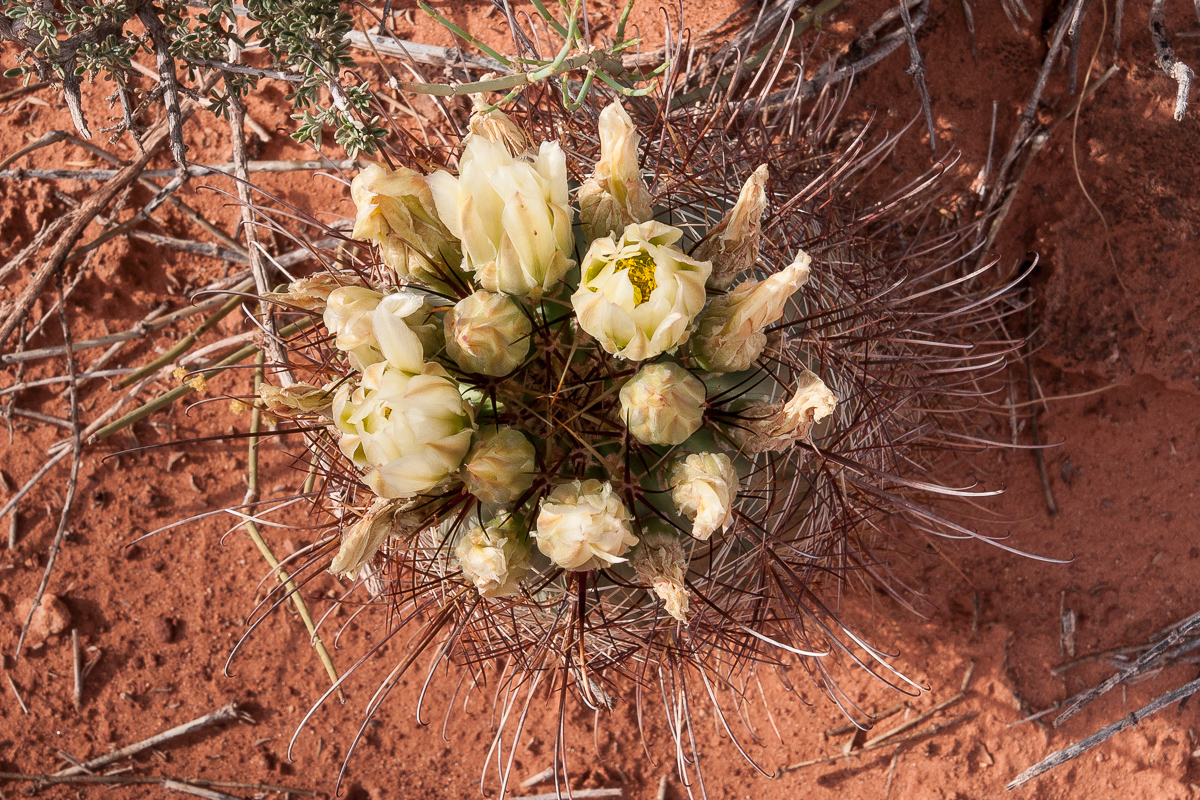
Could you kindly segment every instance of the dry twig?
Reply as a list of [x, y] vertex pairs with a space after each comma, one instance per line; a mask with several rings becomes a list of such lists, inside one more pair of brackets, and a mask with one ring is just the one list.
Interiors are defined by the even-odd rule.
[[1182, 121], [1186, 112], [1191, 82], [1194, 72], [1190, 67], [1175, 58], [1174, 51], [1169, 42], [1163, 10], [1165, 0], [1153, 0], [1149, 12], [1149, 25], [1151, 37], [1155, 46], [1157, 64], [1167, 75], [1177, 82], [1177, 91], [1173, 117], [1177, 121]]
[[16, 781], [31, 782], [41, 786], [61, 784], [73, 785], [153, 785], [171, 781], [201, 786], [252, 790], [258, 792], [272, 792], [313, 797], [318, 796], [317, 792], [310, 790], [290, 787], [235, 781], [225, 781], [191, 777], [183, 778], [173, 778], [162, 776], [146, 776], [107, 774], [97, 775], [58, 775], [9, 772], [0, 772], [0, 781]]

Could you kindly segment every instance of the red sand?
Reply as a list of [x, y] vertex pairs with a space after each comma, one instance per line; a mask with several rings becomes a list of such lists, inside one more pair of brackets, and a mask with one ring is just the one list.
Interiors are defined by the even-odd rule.
[[[1196, 357], [1200, 195], [1198, 107], [1180, 124], [1170, 119], [1175, 85], [1155, 70], [1143, 7], [1129, 4], [1117, 75], [1082, 108], [1077, 138], [1080, 175], [1107, 219], [1125, 295], [1104, 250], [1104, 228], [1079, 189], [1072, 166], [1070, 125], [1061, 127], [1027, 177], [997, 247], [1006, 264], [1038, 252], [1038, 316], [1044, 336], [1035, 371], [1046, 395], [1066, 395], [1118, 384], [1102, 394], [1052, 402], [1040, 416], [1049, 468], [1061, 514], [1051, 520], [1030, 451], [992, 452], [955, 468], [1007, 492], [989, 505], [985, 533], [1010, 532], [1013, 547], [1074, 561], [1064, 566], [1024, 559], [978, 543], [958, 543], [901, 565], [902, 577], [928, 594], [930, 619], [918, 619], [882, 595], [850, 592], [842, 612], [898, 655], [894, 664], [930, 691], [910, 701], [912, 716], [957, 693], [968, 662], [976, 662], [967, 697], [947, 713], [978, 715], [938, 735], [905, 747], [896, 756], [891, 798], [998, 798], [1020, 770], [1196, 675], [1182, 666], [1105, 698], [1059, 730], [1010, 723], [1104, 678], [1111, 670], [1094, 663], [1055, 677], [1049, 670], [1060, 662], [1060, 608], [1076, 611], [1078, 653], [1139, 642], [1200, 607], [1200, 400]], [[51, 636], [43, 647], [3, 666], [31, 710], [23, 716], [7, 685], [0, 685], [0, 770], [51, 772], [62, 764], [56, 750], [86, 759], [237, 700], [257, 722], [211, 729], [137, 758], [140, 773], [277, 783], [328, 792], [372, 690], [404, 647], [394, 644], [349, 687], [346, 706], [331, 702], [299, 736], [292, 764], [285, 757], [288, 738], [328, 682], [290, 609], [261, 628], [224, 677], [221, 668], [257, 599], [252, 588], [265, 566], [243, 533], [220, 539], [232, 522], [214, 517], [163, 534], [127, 554], [119, 545], [172, 520], [239, 501], [244, 491], [242, 446], [213, 443], [130, 455], [85, 462], [71, 532], [51, 583], [97, 665], [86, 681], [82, 712], [72, 709], [70, 636]], [[975, 2], [979, 66], [972, 62], [961, 5], [937, 8], [921, 33], [941, 151], [955, 144], [968, 181], [986, 160], [992, 100], [999, 102], [998, 151], [1006, 148], [1045, 51], [1040, 22], [1057, 18], [1052, 4], [1029, 3], [1035, 20], [1016, 33], [996, 2]], [[350, 798], [467, 798], [478, 793], [491, 701], [473, 692], [445, 711], [457, 679], [441, 677], [426, 699], [423, 728], [414, 723], [420, 679], [409, 678], [366, 735], [347, 777]], [[1103, 797], [1184, 798], [1200, 795], [1196, 702], [1170, 709], [1011, 795], [1015, 798]], [[77, 338], [128, 328], [163, 298], [218, 276], [214, 263], [119, 240], [103, 247], [71, 305]], [[883, 798], [895, 748], [766, 780], [741, 759], [702, 709], [697, 716], [710, 798]], [[639, 744], [632, 710], [620, 707], [592, 736], [590, 714], [575, 713], [570, 741], [573, 787], [623, 786], [626, 798], [655, 798], [661, 774], [671, 774], [667, 798], [684, 797], [660, 725], [648, 756]], [[759, 740], [734, 723], [746, 751], [766, 768], [838, 753], [847, 736], [826, 740], [822, 732], [843, 722], [835, 707], [802, 681], [792, 693], [764, 679], [767, 702], [783, 741], [758, 709], [751, 712]], [[32, 595], [45, 562], [66, 478], [62, 469], [20, 504], [19, 547], [0, 556], [0, 652], [12, 654], [20, 624], [16, 607]], [[850, 110], [876, 108], [881, 125], [894, 129], [918, 108], [903, 49], [863, 76]], [[12, 257], [41, 222], [62, 211], [44, 183], [0, 181], [0, 257]], [[43, 129], [70, 127], [51, 92], [46, 89], [0, 108], [0, 136], [7, 153]], [[229, 431], [235, 420], [219, 402], [186, 415], [181, 407], [135, 429], [143, 444]], [[27, 479], [61, 431], [16, 420], [0, 466], [13, 484]], [[309, 209], [335, 210], [345, 193], [331, 180], [269, 175], [261, 183]], [[532, 720], [515, 760], [519, 780], [551, 764], [554, 734], [549, 716]], [[228, 134], [223, 123], [203, 114], [190, 130], [196, 160], [223, 160]], [[854, 3], [823, 35], [842, 42], [888, 3]], [[898, 182], [930, 163], [919, 127], [893, 158]], [[233, 216], [221, 195], [190, 189], [184, 197], [232, 232]], [[23, 162], [36, 168], [91, 160], [79, 149], [57, 145]], [[351, 630], [334, 656], [346, 668], [379, 633]], [[882, 710], [906, 699], [863, 679], [856, 700]], [[734, 7], [723, 2], [689, 6], [690, 25], [704, 30]], [[250, 101], [250, 114], [265, 124], [276, 118], [281, 95], [272, 88]], [[23, 393], [21, 407], [62, 414], [57, 389]], [[1065, 79], [1060, 71], [1047, 89], [1046, 120], [1066, 109]], [[302, 157], [306, 153], [277, 132], [258, 158]], [[1082, 53], [1092, 52], [1101, 16], [1094, 7], [1085, 20]], [[1200, 65], [1200, 39], [1179, 38], [1178, 56]], [[156, 786], [107, 790], [115, 798], [161, 797]], [[101, 795], [98, 787], [44, 789], [44, 797]], [[167, 206], [168, 233], [187, 235], [189, 223]], [[1176, 3], [1173, 29], [1195, 25]], [[120, 357], [129, 364], [151, 352], [143, 344]], [[339, 610], [326, 626], [331, 634], [350, 614]], [[87, 408], [110, 401], [102, 390], [88, 396]], [[1107, 34], [1096, 74], [1111, 62]], [[302, 543], [273, 537], [281, 554]], [[268, 447], [269, 460], [282, 469], [286, 456]], [[243, 330], [231, 317], [223, 335]], [[659, 18], [643, 9], [646, 28]], [[1007, 437], [1006, 419], [992, 432]], [[24, 787], [0, 786], [11, 797]]]

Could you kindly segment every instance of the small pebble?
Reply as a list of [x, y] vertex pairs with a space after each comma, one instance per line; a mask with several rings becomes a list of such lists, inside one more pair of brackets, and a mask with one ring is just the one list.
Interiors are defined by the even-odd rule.
[[174, 638], [175, 633], [174, 626], [171, 620], [165, 617], [158, 616], [151, 619], [149, 624], [150, 632], [154, 639], [160, 643], [166, 644], [171, 642]]
[[[70, 624], [71, 616], [68, 608], [57, 596], [45, 595], [33, 616], [26, 639], [26, 645], [31, 649], [37, 650], [52, 636], [62, 633]], [[18, 631], [24, 624], [33, 602], [31, 598], [19, 603], [15, 615]]]

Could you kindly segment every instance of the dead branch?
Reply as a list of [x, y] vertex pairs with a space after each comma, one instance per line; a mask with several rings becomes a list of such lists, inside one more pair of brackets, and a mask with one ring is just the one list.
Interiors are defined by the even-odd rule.
[[220, 788], [245, 789], [260, 792], [271, 792], [313, 797], [319, 796], [316, 791], [289, 787], [234, 781], [225, 781], [191, 777], [177, 778], [161, 776], [107, 775], [59, 775], [10, 772], [0, 772], [0, 781], [16, 781], [31, 782], [41, 786], [61, 784], [92, 785], [155, 785], [170, 781], [184, 782], [193, 785]]
[[160, 84], [163, 88], [162, 95], [166, 113], [172, 153], [178, 166], [185, 166], [187, 146], [183, 137], [183, 117], [179, 101], [180, 87], [173, 57], [170, 52], [170, 44], [169, 36], [165, 27], [152, 6], [145, 6], [138, 13], [138, 17], [142, 22], [154, 45], [154, 51], [160, 78]]
[[[1154, 42], [1156, 54], [1156, 61], [1160, 69], [1178, 83], [1174, 114], [1175, 121], [1182, 121], [1186, 112], [1193, 70], [1175, 57], [1174, 51], [1169, 42], [1163, 9], [1165, 0], [1153, 0], [1149, 12], [1149, 25], [1151, 37]], [[1200, 17], [1200, 4], [1196, 12]]]
[[925, 78], [925, 66], [916, 41], [915, 31], [906, 0], [900, 0], [898, 6], [900, 15], [903, 22], [910, 55], [910, 65], [905, 72], [912, 76], [917, 87], [930, 138], [931, 149], [935, 152], [937, 148], [936, 137], [931, 108], [931, 100]]
[[[65, 170], [12, 169], [0, 171], [0, 179], [82, 180], [109, 180], [119, 174], [121, 170], [99, 169]], [[343, 170], [353, 170], [362, 167], [361, 162], [351, 159], [339, 161], [325, 160], [297, 161], [249, 161], [246, 166], [249, 173], [270, 172], [274, 173], [328, 169]], [[231, 162], [211, 165], [187, 165], [186, 172], [189, 177], [209, 176], [230, 176], [236, 169], [236, 163]], [[149, 179], [173, 178], [181, 174], [179, 169], [144, 170], [141, 177]]]

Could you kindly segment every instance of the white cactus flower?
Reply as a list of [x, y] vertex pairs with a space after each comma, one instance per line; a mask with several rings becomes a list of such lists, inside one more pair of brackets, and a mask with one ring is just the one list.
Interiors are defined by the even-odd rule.
[[688, 622], [689, 598], [684, 581], [688, 560], [679, 537], [668, 531], [653, 530], [644, 534], [642, 540], [632, 553], [631, 562], [639, 581], [648, 585], [663, 602], [666, 610], [673, 618], [684, 624]]
[[415, 374], [379, 361], [366, 369], [358, 386], [343, 385], [333, 400], [334, 423], [340, 432], [339, 447], [357, 466], [367, 469], [362, 480], [376, 495], [389, 499], [410, 497], [431, 490], [457, 470], [470, 447], [474, 424], [456, 385], [439, 364], [427, 363]]
[[424, 295], [404, 290], [387, 295], [359, 286], [337, 288], [329, 294], [324, 316], [325, 325], [335, 337], [335, 346], [348, 354], [352, 366], [359, 371], [386, 358], [396, 367], [412, 373], [420, 372], [426, 355], [431, 356], [441, 347], [441, 328], [432, 317], [432, 308]]
[[443, 318], [447, 354], [466, 372], [495, 376], [507, 375], [523, 363], [529, 352], [532, 324], [518, 303], [508, 295], [484, 291], [476, 291], [456, 304]]
[[707, 369], [717, 372], [735, 372], [747, 369], [760, 355], [766, 344], [765, 328], [781, 319], [790, 297], [807, 282], [810, 274], [811, 257], [801, 249], [791, 265], [761, 281], [747, 280], [728, 293], [712, 300], [701, 317], [692, 344], [693, 353]]
[[703, 307], [705, 300], [705, 284], [711, 264], [691, 259], [673, 244], [683, 236], [681, 230], [653, 221], [627, 226], [618, 239], [602, 238], [594, 240], [583, 260], [580, 286], [571, 299], [580, 327], [596, 339], [607, 352], [632, 360], [645, 360], [675, 349], [688, 338], [690, 324]]
[[517, 529], [511, 516], [502, 520], [493, 519], [484, 526], [475, 526], [466, 532], [455, 548], [455, 554], [459, 561], [464, 574], [475, 586], [481, 596], [492, 598], [518, 594], [520, 583], [528, 571], [531, 547]]
[[680, 445], [703, 425], [703, 411], [706, 395], [704, 384], [681, 366], [672, 362], [644, 365], [619, 391], [622, 419], [634, 437], [644, 444], [669, 445]]
[[730, 458], [722, 453], [705, 453], [690, 454], [674, 464], [669, 481], [672, 491], [672, 499], [678, 511], [693, 520], [692, 535], [702, 541], [707, 541], [718, 528], [727, 529], [733, 522], [733, 510], [738, 490], [738, 474]]
[[467, 490], [484, 503], [503, 504], [512, 502], [531, 487], [536, 473], [535, 447], [521, 432], [513, 428], [502, 428], [481, 435], [467, 456], [461, 469], [462, 479]]
[[630, 514], [624, 504], [613, 492], [610, 484], [590, 479], [581, 482], [577, 480], [557, 487], [542, 501], [536, 523], [535, 536], [539, 550], [557, 566], [570, 571], [601, 569], [626, 560], [623, 556], [638, 540], [629, 525]]
[[696, 247], [692, 254], [695, 258], [712, 261], [712, 272], [708, 282], [709, 286], [723, 290], [727, 288], [738, 274], [753, 267], [758, 257], [761, 240], [761, 218], [767, 202], [765, 186], [770, 173], [766, 164], [759, 166], [743, 186], [735, 205], [710, 232], [708, 236]]
[[581, 221], [587, 240], [618, 235], [627, 225], [645, 222], [653, 217], [651, 196], [640, 174], [638, 163], [638, 146], [641, 138], [628, 114], [617, 99], [600, 113], [598, 129], [602, 154], [592, 174], [580, 187], [577, 193]]
[[544, 142], [532, 161], [514, 157], [503, 143], [476, 136], [465, 143], [457, 177], [440, 170], [428, 178], [440, 219], [463, 244], [463, 268], [475, 272], [478, 283], [489, 291], [537, 298], [555, 287], [574, 263], [568, 254], [573, 250], [572, 213], [568, 197], [565, 155], [557, 143]]
[[426, 176], [403, 166], [392, 172], [379, 165], [371, 164], [360, 171], [351, 182], [351, 195], [357, 210], [352, 236], [358, 239], [366, 239], [376, 244], [384, 261], [401, 281], [415, 280], [436, 287], [444, 286], [461, 260], [461, 252], [455, 238], [438, 217], [433, 197]]

